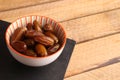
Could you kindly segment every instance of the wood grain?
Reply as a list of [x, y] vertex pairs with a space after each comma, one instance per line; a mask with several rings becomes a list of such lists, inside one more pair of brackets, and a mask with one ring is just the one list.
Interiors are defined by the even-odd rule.
[[19, 8], [31, 6], [38, 5], [44, 3], [52, 2], [53, 1], [58, 1], [56, 0], [9, 0], [11, 1], [5, 0], [0, 0], [0, 12], [3, 11], [5, 11]]
[[[65, 80], [120, 80], [120, 62], [119, 63], [118, 63], [108, 66], [97, 69], [95, 69], [95, 70], [80, 74], [74, 76], [64, 79]], [[120, 59], [119, 57], [119, 62], [120, 60]]]
[[100, 67], [102, 67], [116, 62], [114, 61], [119, 58], [120, 58], [120, 34], [118, 33], [119, 34], [109, 36], [107, 37], [102, 38], [98, 39], [83, 43], [79, 44], [76, 45], [70, 61], [68, 68], [66, 72], [65, 78], [66, 77], [67, 77], [77, 74], [81, 73], [85, 71], [89, 71]]
[[98, 14], [90, 16], [85, 17], [72, 20], [60, 23], [64, 26], [67, 33], [67, 36], [72, 39], [73, 39], [78, 42], [81, 42], [89, 40], [96, 38], [98, 38], [106, 35], [113, 34], [117, 32], [120, 32], [120, 9], [116, 10], [111, 11]]
[[62, 21], [72, 19], [79, 17], [87, 16], [88, 15], [95, 14], [97, 13], [106, 11], [118, 8], [120, 7], [120, 0], [63, 0], [61, 1], [60, 1], [49, 3], [28, 7], [21, 8], [13, 10], [0, 12], [0, 17], [1, 15], [0, 19], [12, 22], [13, 21], [17, 18], [21, 16], [30, 15], [42, 15], [50, 17], [58, 21]]
[[[115, 63], [114, 61], [119, 58], [120, 51], [119, 53], [120, 47], [119, 48], [120, 43], [120, 34], [117, 33], [119, 32], [120, 32], [120, 22], [119, 24], [120, 18], [120, 0], [64, 0], [53, 2], [50, 1], [53, 1], [51, 0], [45, 0], [45, 2], [42, 0], [31, 0], [31, 2], [25, 3], [27, 1], [21, 0], [20, 1], [16, 1], [14, 5], [10, 2], [10, 3], [6, 1], [5, 4], [0, 3], [0, 19], [12, 22], [13, 21], [18, 18], [22, 16], [29, 15], [42, 15], [50, 17], [60, 22], [64, 26], [67, 33], [69, 39], [70, 38], [75, 40], [78, 42], [83, 42], [85, 43], [81, 43], [76, 45], [72, 56], [66, 73], [65, 77], [67, 77], [75, 75], [84, 72], [90, 71], [102, 67], [106, 66], [110, 64]], [[91, 75], [94, 77], [99, 76], [96, 79], [103, 74], [102, 72], [98, 73], [93, 71], [93, 74], [95, 74], [95, 76]], [[81, 74], [76, 77], [71, 77], [68, 79], [73, 80], [78, 79], [81, 75]], [[100, 37], [111, 34], [115, 34], [116, 33], [118, 34], [101, 38], [98, 37]], [[84, 78], [86, 77], [84, 74], [83, 78], [84, 77], [83, 79], [87, 79], [91, 80], [88, 78]], [[84, 41], [88, 40], [92, 40], [88, 42], [84, 42]], [[107, 79], [105, 77], [101, 79]], [[40, 3], [45, 3], [46, 2], [46, 4], [42, 4]], [[96, 38], [100, 38], [98, 39], [97, 40]], [[93, 40], [91, 39], [95, 39], [96, 40]], [[20, 5], [17, 4], [20, 3]], [[109, 70], [107, 69], [105, 71]], [[113, 68], [108, 68], [111, 69]]]

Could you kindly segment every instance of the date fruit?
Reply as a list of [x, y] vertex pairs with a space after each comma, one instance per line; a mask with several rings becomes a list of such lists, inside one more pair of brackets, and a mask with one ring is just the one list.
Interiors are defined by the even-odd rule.
[[52, 46], [47, 49], [48, 53], [50, 54], [55, 52], [59, 49], [60, 45], [61, 44], [56, 44]]
[[43, 26], [36, 21], [38, 20], [34, 20], [33, 23], [29, 23], [25, 26], [27, 27], [21, 27], [17, 28], [11, 36], [10, 43], [11, 45], [14, 49], [22, 54], [33, 57], [42, 57], [50, 55], [56, 52], [60, 47], [60, 42], [58, 36], [56, 36], [54, 30], [52, 29], [54, 29], [52, 25], [51, 24], [47, 24]]
[[52, 38], [45, 36], [35, 36], [34, 39], [35, 41], [46, 46], [50, 46], [54, 44], [54, 40]]
[[27, 30], [25, 33], [25, 37], [30, 38], [34, 38], [32, 37], [38, 36], [45, 35], [39, 31], [33, 30]]
[[28, 23], [26, 27], [27, 27], [27, 30], [33, 30], [33, 26], [32, 28], [33, 25], [30, 23]]
[[26, 51], [27, 49], [27, 45], [22, 41], [15, 41], [17, 42], [12, 42], [11, 44], [14, 49], [19, 52], [23, 52], [22, 53]]
[[35, 43], [33, 39], [25, 39], [24, 41], [28, 47], [31, 47], [35, 45]]
[[54, 32], [53, 31], [53, 29], [52, 25], [48, 24], [46, 24], [43, 28], [43, 30], [48, 31]]
[[26, 50], [24, 54], [28, 56], [35, 57], [37, 57], [37, 55], [33, 50], [27, 49], [29, 50]]
[[42, 32], [41, 26], [35, 19], [33, 22], [33, 28], [38, 31]]
[[15, 41], [13, 42], [21, 40], [25, 31], [27, 30], [26, 27], [19, 27], [21, 28], [17, 28], [14, 32], [11, 37], [11, 42], [12, 42]]
[[35, 47], [35, 49], [37, 53], [38, 56], [42, 57], [43, 56], [47, 56], [47, 54], [48, 56], [47, 51], [44, 45], [40, 44], [37, 44]]
[[45, 32], [45, 35], [51, 38], [56, 42], [54, 43], [58, 43], [58, 39], [52, 32], [48, 31], [49, 32]]

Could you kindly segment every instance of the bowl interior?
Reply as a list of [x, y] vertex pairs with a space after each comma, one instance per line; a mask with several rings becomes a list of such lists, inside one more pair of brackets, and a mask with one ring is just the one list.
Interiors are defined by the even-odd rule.
[[64, 30], [61, 25], [54, 20], [50, 18], [42, 16], [25, 16], [27, 17], [23, 17], [18, 19], [11, 24], [10, 25], [7, 29], [6, 32], [6, 42], [9, 48], [10, 46], [12, 48], [10, 44], [10, 38], [16, 28], [17, 29], [19, 27], [27, 27], [25, 26], [29, 23], [33, 23], [34, 20], [37, 20], [41, 25], [42, 23], [42, 27], [46, 24], [51, 24], [55, 33], [58, 38], [60, 42], [62, 48], [65, 44], [66, 40], [66, 34]]

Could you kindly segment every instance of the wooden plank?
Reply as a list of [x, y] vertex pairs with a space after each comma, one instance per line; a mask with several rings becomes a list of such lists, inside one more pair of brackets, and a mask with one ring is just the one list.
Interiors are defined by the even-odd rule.
[[[109, 66], [104, 67], [94, 70], [84, 73], [80, 74], [70, 77], [69, 77], [63, 80], [120, 80], [120, 63], [117, 63]], [[120, 58], [119, 59], [120, 61]]]
[[30, 6], [36, 5], [40, 4], [45, 3], [56, 1], [57, 0], [28, 0], [30, 1], [26, 0], [9, 0], [11, 1], [5, 0], [0, 0], [0, 11], [4, 11], [18, 8]]
[[83, 43], [79, 44], [76, 45], [70, 61], [68, 68], [66, 72], [65, 78], [66, 77], [67, 77], [77, 74], [81, 73], [85, 71], [87, 71], [101, 67], [117, 62], [118, 61], [114, 61], [119, 58], [120, 58], [120, 34], [115, 34], [117, 35], [113, 35], [106, 37], [98, 39]]
[[79, 17], [81, 17], [97, 13], [107, 11], [113, 9], [119, 8], [120, 6], [120, 0], [62, 0], [64, 1], [59, 1], [50, 3], [46, 3], [46, 4], [39, 5], [28, 7], [12, 10], [8, 11], [0, 12], [0, 19], [8, 21], [13, 21], [17, 18], [21, 16], [28, 15], [42, 15], [50, 17], [58, 21], [62, 21], [71, 19]]
[[89, 40], [100, 37], [110, 34], [117, 33], [115, 32], [120, 32], [120, 9], [115, 10], [111, 11], [98, 14], [86, 17], [76, 19], [60, 23], [64, 26], [67, 33], [67, 36], [72, 39], [73, 39], [78, 42], [86, 41]]

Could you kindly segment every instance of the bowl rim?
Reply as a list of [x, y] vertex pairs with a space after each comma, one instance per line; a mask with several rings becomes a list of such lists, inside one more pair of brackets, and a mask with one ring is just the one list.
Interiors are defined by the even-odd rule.
[[[12, 50], [14, 53], [26, 58], [30, 58], [37, 59], [42, 58], [46, 58], [54, 55], [58, 52], [63, 48], [65, 47], [66, 41], [67, 37], [66, 39], [66, 34], [65, 30], [62, 25], [58, 22], [51, 18], [46, 16], [34, 15], [30, 15], [26, 16], [22, 16], [18, 18], [11, 22], [9, 26], [7, 28], [5, 32], [5, 40], [8, 48], [9, 46], [10, 50]], [[29, 17], [33, 17], [31, 16], [36, 16], [37, 18], [37, 16], [41, 17], [48, 18], [58, 24], [58, 27], [59, 25], [62, 29], [64, 34], [64, 38], [63, 43], [59, 49], [55, 52], [53, 54], [42, 57], [34, 57], [25, 55], [17, 51], [9, 44], [7, 39], [6, 38], [8, 30], [8, 29], [13, 23], [22, 18]]]

